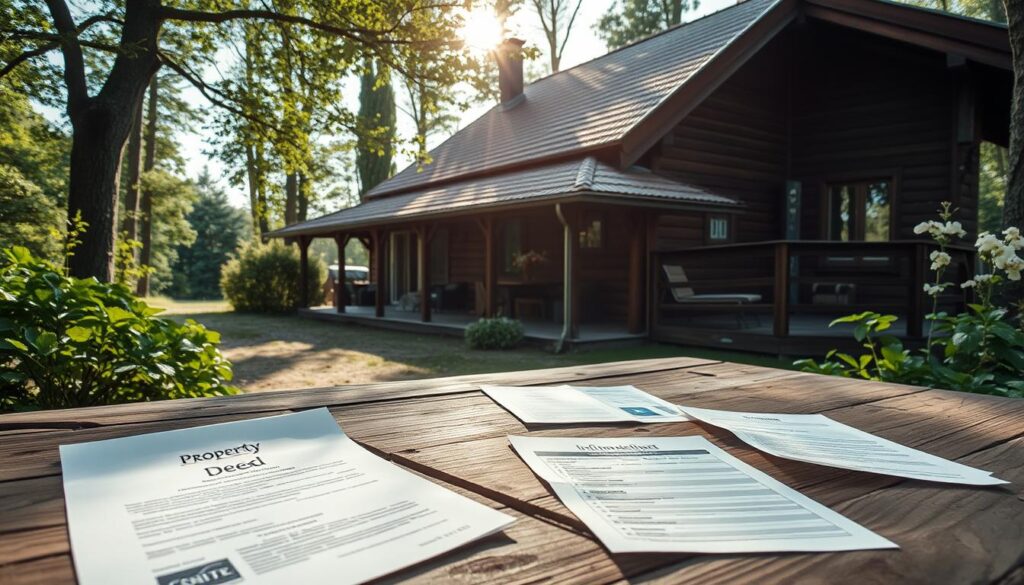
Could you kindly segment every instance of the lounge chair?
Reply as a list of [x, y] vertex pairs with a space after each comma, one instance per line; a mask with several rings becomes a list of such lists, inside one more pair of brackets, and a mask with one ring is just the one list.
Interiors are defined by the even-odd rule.
[[[762, 298], [761, 294], [745, 293], [729, 293], [697, 294], [692, 288], [683, 268], [678, 265], [663, 265], [663, 269], [668, 285], [668, 289], [676, 303], [680, 305], [716, 306], [733, 305], [737, 307], [735, 314], [738, 327], [743, 328], [746, 314], [745, 305], [761, 302]], [[760, 324], [760, 315], [753, 313], [758, 327]]]
[[700, 304], [738, 304], [759, 303], [763, 297], [759, 294], [733, 293], [703, 294], [696, 294], [690, 284], [682, 267], [677, 265], [664, 265], [663, 269], [669, 284], [669, 290], [673, 298], [677, 303]]

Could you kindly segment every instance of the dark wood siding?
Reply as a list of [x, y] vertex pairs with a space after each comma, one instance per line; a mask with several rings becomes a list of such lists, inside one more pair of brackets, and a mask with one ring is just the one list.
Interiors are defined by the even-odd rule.
[[[780, 217], [780, 199], [786, 175], [787, 118], [785, 42], [780, 38], [767, 46], [691, 113], [656, 146], [650, 157], [652, 170], [743, 201], [747, 207], [736, 219], [736, 241], [754, 241], [778, 238], [781, 234]], [[681, 226], [665, 226], [665, 239], [677, 239], [670, 234]], [[703, 241], [703, 225], [697, 225], [701, 232], [696, 240]]]
[[[855, 179], [887, 178], [895, 182], [892, 235], [896, 239], [914, 239], [913, 226], [923, 220], [935, 218], [940, 201], [952, 199], [953, 77], [945, 65], [945, 56], [831, 26], [819, 25], [808, 31], [797, 41], [800, 48], [792, 110], [792, 176], [803, 182], [804, 213], [802, 219], [802, 234], [807, 239], [825, 239], [823, 220], [824, 187], [828, 182]], [[977, 201], [964, 200], [960, 219], [973, 231]]]

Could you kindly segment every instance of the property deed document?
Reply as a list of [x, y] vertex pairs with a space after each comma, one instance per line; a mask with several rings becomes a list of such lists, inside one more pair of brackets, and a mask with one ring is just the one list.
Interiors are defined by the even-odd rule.
[[898, 548], [895, 544], [793, 490], [717, 448], [703, 437], [653, 437], [648, 439], [509, 437], [511, 444], [533, 471], [548, 483], [562, 502], [614, 553], [659, 552], [732, 553], [796, 551], [835, 551]]
[[564, 424], [618, 422], [637, 422], [646, 423], [690, 421], [675, 405], [632, 386], [598, 387], [558, 386], [517, 387], [484, 385], [480, 388], [492, 399], [525, 423], [542, 424]]
[[929, 481], [975, 485], [993, 485], [1009, 483], [991, 475], [991, 473], [957, 463], [904, 446], [846, 425], [819, 414], [781, 414], [723, 411], [681, 406], [683, 410], [693, 418], [730, 431], [752, 447], [778, 457], [840, 468]]
[[498, 531], [514, 519], [406, 471], [366, 451], [344, 434], [326, 408], [300, 413], [60, 447], [70, 539], [78, 580], [83, 585], [146, 584], [161, 585], [280, 584], [358, 583], [396, 571]]

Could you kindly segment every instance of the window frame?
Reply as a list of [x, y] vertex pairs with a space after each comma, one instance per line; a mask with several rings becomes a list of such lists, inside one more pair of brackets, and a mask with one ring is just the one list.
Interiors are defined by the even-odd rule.
[[889, 186], [889, 213], [888, 242], [896, 241], [899, 219], [898, 210], [900, 175], [899, 170], [890, 169], [851, 174], [830, 175], [820, 182], [820, 233], [824, 241], [842, 241], [833, 237], [831, 232], [832, 188], [841, 185], [855, 184], [855, 225], [858, 235], [847, 241], [854, 242], [865, 242], [866, 229], [864, 205], [866, 201], [867, 185], [878, 182], [887, 182]]
[[[582, 253], [594, 253], [603, 251], [607, 247], [608, 233], [608, 224], [604, 213], [599, 211], [585, 211], [580, 214], [580, 220], [576, 230], [576, 248]], [[581, 237], [586, 231], [595, 221], [599, 223], [600, 234], [600, 239], [597, 246], [584, 246]]]
[[[705, 244], [711, 245], [732, 243], [736, 241], [736, 232], [735, 228], [736, 224], [733, 214], [715, 213], [705, 213], [704, 230], [704, 236]], [[715, 220], [724, 220], [726, 223], [726, 238], [712, 238], [712, 222]]]

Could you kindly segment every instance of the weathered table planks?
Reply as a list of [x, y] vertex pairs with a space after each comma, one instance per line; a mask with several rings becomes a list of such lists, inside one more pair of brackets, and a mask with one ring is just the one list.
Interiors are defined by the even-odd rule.
[[[1024, 401], [851, 380], [690, 358], [672, 358], [511, 373], [46, 412], [0, 415], [0, 585], [75, 583], [68, 542], [57, 445], [265, 416], [327, 406], [348, 434], [378, 454], [476, 500], [514, 515], [518, 521], [503, 533], [396, 574], [387, 580], [438, 583], [556, 582], [749, 583], [1024, 583]], [[741, 459], [901, 545], [901, 550], [821, 554], [747, 555], [609, 555], [508, 447], [509, 433], [557, 436], [668, 436], [701, 434]], [[577, 383], [596, 385], [632, 384], [668, 400], [707, 408], [827, 414], [837, 420], [934, 454], [992, 471], [1013, 484], [995, 489], [942, 485], [842, 470], [773, 458], [748, 448], [727, 432], [691, 423], [649, 425], [525, 426], [478, 391], [481, 383], [519, 385]]]

